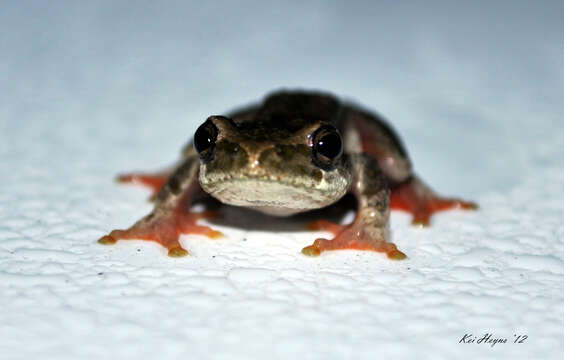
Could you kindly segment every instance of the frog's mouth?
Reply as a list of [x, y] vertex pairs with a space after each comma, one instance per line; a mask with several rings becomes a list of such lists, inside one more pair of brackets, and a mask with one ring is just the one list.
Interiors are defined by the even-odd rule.
[[343, 192], [332, 191], [323, 187], [318, 188], [301, 186], [296, 184], [289, 184], [261, 179], [253, 179], [245, 178], [243, 179], [234, 178], [215, 183], [216, 184], [201, 182], [202, 188], [212, 196], [224, 203], [236, 206], [241, 206], [248, 207], [267, 214], [278, 216], [288, 216], [297, 213], [320, 208], [327, 206], [339, 199], [343, 194]]

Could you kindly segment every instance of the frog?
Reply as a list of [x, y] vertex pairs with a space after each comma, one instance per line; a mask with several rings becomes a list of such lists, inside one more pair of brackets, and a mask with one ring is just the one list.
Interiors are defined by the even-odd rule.
[[401, 210], [412, 214], [412, 225], [429, 226], [432, 214], [449, 209], [476, 210], [477, 203], [456, 198], [440, 196], [415, 174], [411, 160], [403, 143], [388, 121], [378, 114], [354, 103], [345, 101], [328, 92], [282, 89], [267, 95], [261, 102], [238, 109], [226, 115], [210, 115], [196, 130], [192, 140], [182, 149], [180, 158], [171, 169], [155, 172], [135, 172], [119, 175], [117, 180], [126, 183], [140, 183], [153, 188], [154, 209], [126, 230], [114, 230], [97, 241], [108, 246], [122, 240], [135, 239], [153, 241], [162, 245], [171, 257], [180, 257], [192, 254], [178, 241], [183, 234], [196, 234], [214, 238], [223, 237], [222, 233], [197, 221], [217, 217], [217, 211], [192, 211], [193, 204], [203, 198], [212, 197], [225, 204], [247, 208], [273, 216], [285, 217], [328, 207], [351, 193], [356, 199], [357, 207], [354, 219], [350, 224], [342, 224], [322, 219], [308, 223], [308, 228], [333, 234], [333, 239], [318, 238], [300, 251], [303, 255], [315, 257], [327, 251], [350, 249], [384, 253], [390, 260], [402, 260], [408, 257], [390, 240], [390, 210]]

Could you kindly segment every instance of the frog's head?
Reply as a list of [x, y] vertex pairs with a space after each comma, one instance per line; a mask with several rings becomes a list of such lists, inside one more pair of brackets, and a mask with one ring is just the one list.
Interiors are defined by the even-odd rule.
[[197, 130], [194, 137], [194, 146], [200, 157], [201, 162], [199, 180], [203, 189], [214, 197], [227, 204], [250, 207], [263, 212], [275, 215], [289, 215], [299, 212], [324, 207], [340, 199], [347, 191], [351, 180], [349, 164], [344, 155], [341, 136], [333, 125], [323, 122], [312, 122], [279, 128], [273, 128], [272, 123], [266, 124], [259, 122], [237, 124], [231, 119], [221, 116], [210, 116]]

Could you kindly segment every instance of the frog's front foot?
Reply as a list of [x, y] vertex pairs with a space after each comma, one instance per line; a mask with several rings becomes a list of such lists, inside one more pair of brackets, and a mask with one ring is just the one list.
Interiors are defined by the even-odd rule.
[[215, 238], [223, 236], [221, 232], [214, 230], [207, 226], [196, 225], [198, 219], [217, 217], [214, 212], [191, 213], [187, 211], [180, 213], [172, 213], [158, 214], [152, 213], [140, 220], [127, 230], [114, 230], [107, 235], [100, 238], [97, 242], [107, 245], [114, 244], [119, 240], [132, 240], [134, 239], [152, 241], [156, 242], [168, 249], [168, 255], [172, 257], [180, 257], [189, 255], [189, 252], [180, 245], [179, 240], [180, 235], [185, 234], [198, 234], [207, 236], [211, 238]]
[[402, 251], [398, 250], [396, 245], [390, 242], [386, 241], [382, 231], [375, 231], [358, 220], [349, 225], [343, 225], [335, 224], [325, 220], [320, 220], [307, 225], [310, 230], [323, 230], [331, 232], [336, 235], [334, 239], [330, 240], [321, 238], [315, 240], [313, 244], [302, 249], [303, 254], [309, 256], [319, 256], [322, 252], [330, 250], [352, 249], [357, 250], [366, 250], [380, 252], [384, 252], [388, 258], [395, 260], [402, 260], [408, 258]]
[[413, 214], [412, 225], [429, 226], [431, 217], [436, 212], [451, 209], [477, 210], [478, 206], [476, 203], [455, 198], [447, 198], [441, 197], [435, 193], [418, 178], [415, 176], [408, 181], [392, 188], [392, 192], [390, 198], [390, 208], [394, 210], [402, 210]]

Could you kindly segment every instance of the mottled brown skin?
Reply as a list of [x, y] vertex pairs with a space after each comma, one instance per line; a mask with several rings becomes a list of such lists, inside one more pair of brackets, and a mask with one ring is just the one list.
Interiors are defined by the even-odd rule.
[[[188, 210], [196, 197], [208, 194], [227, 204], [248, 207], [271, 215], [285, 216], [324, 207], [336, 202], [347, 193], [353, 193], [357, 200], [359, 210], [352, 224], [340, 225], [321, 220], [310, 224], [310, 228], [327, 230], [336, 234], [333, 240], [319, 239], [301, 251], [306, 255], [315, 256], [327, 250], [348, 249], [369, 250], [383, 252], [391, 259], [403, 260], [407, 256], [389, 241], [388, 227], [390, 208], [408, 211], [414, 215], [413, 224], [428, 225], [432, 214], [437, 211], [452, 208], [476, 209], [476, 204], [456, 199], [439, 197], [413, 173], [412, 166], [404, 146], [389, 125], [376, 115], [350, 104], [343, 104], [329, 94], [298, 91], [282, 91], [269, 95], [262, 104], [237, 111], [228, 117], [212, 116], [201, 127], [213, 128], [217, 134], [212, 150], [196, 152], [191, 142], [183, 151], [181, 160], [172, 170], [153, 174], [135, 174], [121, 175], [118, 179], [124, 182], [140, 182], [155, 189], [155, 207], [151, 213], [126, 230], [115, 230], [98, 241], [104, 244], [112, 244], [121, 239], [142, 239], [155, 241], [167, 248], [170, 256], [181, 256], [189, 254], [178, 241], [180, 235], [193, 233], [216, 237], [222, 235], [211, 228], [195, 224], [198, 219], [214, 215], [210, 213], [193, 213]], [[340, 133], [344, 144], [344, 151], [329, 161], [316, 153], [319, 129], [328, 129], [333, 133]]]

